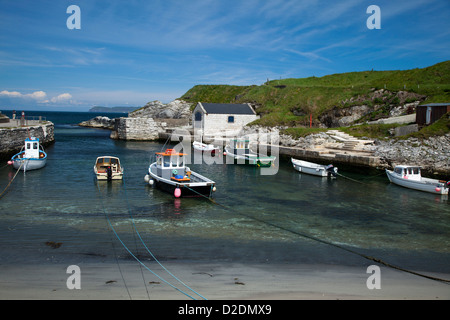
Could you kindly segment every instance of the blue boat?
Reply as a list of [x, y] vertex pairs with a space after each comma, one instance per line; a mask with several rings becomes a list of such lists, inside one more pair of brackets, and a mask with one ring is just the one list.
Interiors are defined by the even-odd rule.
[[31, 170], [39, 169], [45, 166], [47, 159], [47, 155], [40, 144], [39, 138], [31, 137], [26, 139], [25, 140], [25, 145], [19, 153], [14, 155], [11, 159], [12, 164], [15, 169], [24, 171]]

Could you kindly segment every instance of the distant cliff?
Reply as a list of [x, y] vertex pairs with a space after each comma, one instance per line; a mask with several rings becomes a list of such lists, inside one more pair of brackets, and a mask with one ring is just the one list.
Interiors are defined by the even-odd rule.
[[117, 113], [128, 113], [133, 111], [137, 109], [136, 107], [123, 107], [119, 106], [113, 107], [93, 106], [89, 111], [90, 112], [97, 112], [110, 113], [108, 112]]

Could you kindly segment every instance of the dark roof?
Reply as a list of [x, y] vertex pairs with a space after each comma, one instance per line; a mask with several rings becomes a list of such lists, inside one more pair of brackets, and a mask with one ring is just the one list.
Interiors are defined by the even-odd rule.
[[244, 115], [245, 114], [254, 115], [255, 113], [249, 104], [230, 104], [208, 103], [201, 103], [201, 104], [205, 111], [209, 114], [240, 114]]

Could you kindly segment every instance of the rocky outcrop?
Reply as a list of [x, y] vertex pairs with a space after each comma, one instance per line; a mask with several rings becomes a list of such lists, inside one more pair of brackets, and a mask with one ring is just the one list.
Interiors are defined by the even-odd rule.
[[342, 101], [342, 107], [335, 106], [332, 110], [326, 112], [319, 117], [321, 124], [326, 127], [335, 127], [348, 126], [359, 122], [372, 121], [384, 118], [393, 117], [414, 113], [416, 107], [420, 102], [425, 100], [426, 97], [412, 92], [403, 91], [393, 92], [383, 89], [375, 90], [367, 96], [358, 96]]
[[0, 158], [4, 159], [8, 158], [19, 151], [23, 147], [25, 139], [31, 136], [36, 137], [40, 139], [40, 143], [44, 146], [54, 143], [55, 139], [54, 134], [54, 123], [48, 122], [45, 124], [33, 126], [22, 127], [0, 128]]
[[[359, 140], [353, 139], [358, 142], [356, 149], [346, 147], [346, 142], [337, 140], [330, 133], [322, 132], [296, 139], [289, 135], [282, 134], [282, 128], [271, 128], [273, 132], [279, 131], [279, 137], [278, 142], [280, 155], [298, 156], [311, 161], [330, 161], [330, 163], [343, 163], [350, 165], [369, 167], [380, 169], [391, 169], [397, 165], [402, 164], [417, 165], [422, 167], [424, 173], [429, 176], [436, 175], [442, 178], [450, 178], [450, 133], [442, 136], [436, 136], [425, 139], [413, 138], [404, 139], [374, 140]], [[249, 137], [251, 141], [256, 141], [254, 137], [258, 132], [265, 129], [257, 126], [252, 126], [244, 129], [240, 134]]]
[[184, 118], [189, 119], [191, 114], [190, 108], [192, 103], [188, 103], [182, 100], [175, 100], [167, 104], [163, 104], [162, 102], [156, 100], [148, 103], [143, 107], [128, 114], [129, 118], [143, 118], [166, 119], [182, 119]]
[[393, 167], [399, 164], [403, 164], [418, 165], [422, 167], [424, 171], [431, 173], [436, 173], [450, 176], [450, 133], [443, 136], [437, 136], [422, 140], [417, 138], [411, 138], [404, 140], [399, 140], [393, 139], [386, 141], [376, 140], [375, 145], [373, 148], [374, 154], [379, 157], [385, 162], [387, 167]]
[[98, 116], [94, 118], [87, 121], [84, 121], [78, 124], [79, 126], [96, 128], [100, 128], [113, 130], [114, 128], [115, 123], [115, 119], [111, 119], [107, 117], [103, 116]]

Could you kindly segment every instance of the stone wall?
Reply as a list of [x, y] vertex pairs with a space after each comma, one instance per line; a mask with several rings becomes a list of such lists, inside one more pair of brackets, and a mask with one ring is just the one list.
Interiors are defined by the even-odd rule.
[[54, 134], [54, 124], [50, 122], [44, 125], [24, 127], [0, 128], [0, 158], [5, 159], [10, 157], [16, 153], [20, 151], [24, 144], [25, 139], [30, 136], [39, 138], [42, 145], [46, 146], [53, 143], [55, 141]]
[[114, 130], [111, 134], [111, 138], [121, 140], [159, 140], [159, 131], [164, 131], [165, 127], [165, 123], [161, 122], [157, 122], [152, 118], [126, 118], [122, 117], [122, 118], [115, 119], [115, 125]]

